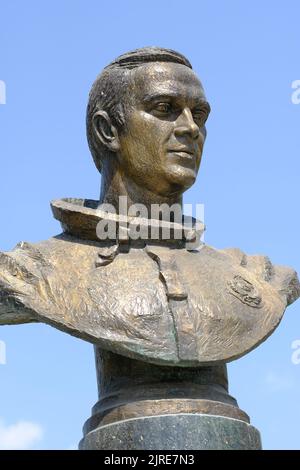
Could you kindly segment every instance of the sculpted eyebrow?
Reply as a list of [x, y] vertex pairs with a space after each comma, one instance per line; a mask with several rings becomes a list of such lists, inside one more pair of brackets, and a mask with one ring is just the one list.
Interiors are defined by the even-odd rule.
[[203, 99], [199, 99], [201, 100], [197, 100], [196, 104], [196, 108], [198, 106], [208, 110], [208, 112], [210, 111], [210, 107], [209, 103], [205, 100]]
[[147, 94], [143, 97], [143, 101], [146, 103], [153, 101], [156, 101], [160, 99], [172, 98], [172, 99], [177, 97], [179, 96], [171, 92], [166, 92], [168, 93], [151, 94]]
[[[150, 94], [146, 94], [143, 98], [143, 102], [147, 104], [148, 103], [150, 103], [154, 101], [158, 101], [161, 99], [180, 99], [180, 98], [177, 93], [167, 92], [166, 93], [162, 93], [156, 94], [157, 93]], [[197, 107], [201, 107], [205, 109], [209, 112], [210, 112], [210, 106], [208, 102], [204, 99], [199, 98], [201, 99], [196, 99], [195, 102], [194, 106]]]

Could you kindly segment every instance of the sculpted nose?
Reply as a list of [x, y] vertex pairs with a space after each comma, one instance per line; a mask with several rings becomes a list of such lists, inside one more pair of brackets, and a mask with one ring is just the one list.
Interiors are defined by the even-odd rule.
[[194, 139], [197, 139], [199, 136], [199, 129], [198, 125], [194, 122], [193, 116], [190, 109], [189, 108], [185, 108], [180, 115], [176, 121], [175, 134], [175, 135], [180, 136], [182, 136], [188, 134]]

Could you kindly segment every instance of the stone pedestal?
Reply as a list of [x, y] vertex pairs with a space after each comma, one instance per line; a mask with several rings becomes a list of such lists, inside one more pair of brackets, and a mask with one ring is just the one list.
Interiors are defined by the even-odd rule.
[[83, 450], [99, 449], [104, 450], [186, 450], [211, 449], [261, 449], [260, 433], [251, 425], [248, 415], [239, 408], [236, 401], [228, 392], [226, 365], [196, 368], [182, 367], [158, 366], [127, 358], [95, 348], [98, 380], [99, 400], [93, 408], [91, 417], [84, 426], [84, 437], [78, 447]]
[[225, 417], [200, 414], [170, 414], [124, 420], [111, 424], [100, 426], [87, 434], [80, 444], [80, 449], [85, 450], [97, 449], [106, 450], [231, 450], [256, 450], [261, 449], [260, 435], [257, 429], [243, 421]]

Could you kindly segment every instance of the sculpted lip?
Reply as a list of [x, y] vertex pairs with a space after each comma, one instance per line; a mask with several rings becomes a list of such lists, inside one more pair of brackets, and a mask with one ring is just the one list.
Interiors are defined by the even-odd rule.
[[173, 149], [169, 149], [168, 152], [173, 162], [185, 167], [195, 170], [196, 155], [195, 151], [193, 151], [189, 148], [184, 147], [184, 148]]
[[191, 158], [193, 157], [195, 153], [194, 150], [189, 149], [191, 148], [181, 147], [183, 148], [174, 149], [170, 149], [169, 152], [172, 153], [176, 154], [185, 158]]

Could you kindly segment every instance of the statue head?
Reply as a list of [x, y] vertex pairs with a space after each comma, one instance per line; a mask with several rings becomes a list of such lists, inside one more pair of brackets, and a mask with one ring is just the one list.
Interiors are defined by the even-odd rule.
[[205, 97], [204, 90], [189, 61], [182, 55], [172, 50], [155, 47], [148, 47], [129, 52], [119, 57], [104, 69], [92, 86], [87, 109], [87, 136], [90, 149], [97, 167], [104, 179], [109, 178], [112, 182], [117, 174], [124, 184], [142, 188], [146, 191], [166, 197], [173, 194], [181, 194], [194, 183], [200, 164], [206, 133], [205, 124], [210, 109]]

